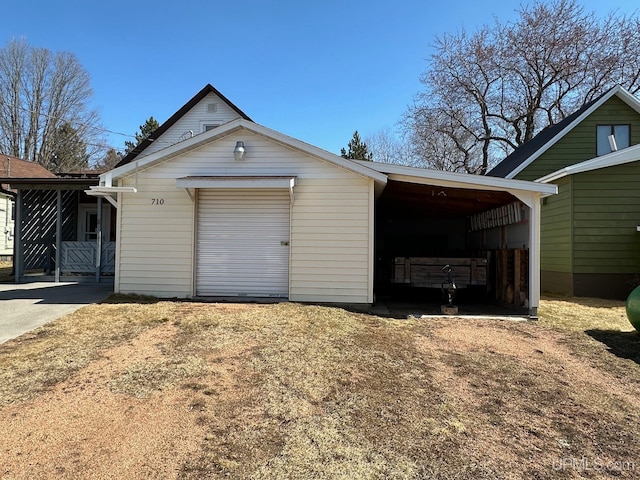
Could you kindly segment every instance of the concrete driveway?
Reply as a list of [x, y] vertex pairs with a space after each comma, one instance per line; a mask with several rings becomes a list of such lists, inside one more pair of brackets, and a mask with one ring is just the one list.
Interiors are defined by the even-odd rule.
[[36, 282], [24, 284], [0, 284], [0, 344], [38, 327], [89, 304], [102, 301], [113, 292], [113, 284], [107, 283], [69, 283]]

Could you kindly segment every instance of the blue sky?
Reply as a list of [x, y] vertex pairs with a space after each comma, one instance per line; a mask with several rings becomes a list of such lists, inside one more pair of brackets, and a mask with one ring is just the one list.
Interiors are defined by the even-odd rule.
[[[435, 36], [464, 29], [472, 31], [483, 24], [513, 19], [519, 2], [503, 0], [398, 0], [394, 2], [373, 0], [275, 1], [260, 0], [191, 2], [157, 0], [153, 2], [111, 0], [102, 2], [67, 0], [0, 0], [3, 27], [0, 31], [0, 43], [3, 47], [11, 38], [23, 38], [33, 46], [74, 53], [91, 76], [95, 104], [105, 129], [132, 135], [151, 114], [162, 123], [209, 82], [258, 123], [336, 153], [347, 144], [356, 128], [363, 137], [385, 128], [393, 129], [420, 88], [419, 75], [424, 71]], [[611, 10], [606, 1], [582, 0], [581, 5], [602, 14]], [[620, 0], [615, 7], [630, 14], [637, 8], [634, 0]], [[110, 145], [122, 149], [125, 137], [107, 134]]]

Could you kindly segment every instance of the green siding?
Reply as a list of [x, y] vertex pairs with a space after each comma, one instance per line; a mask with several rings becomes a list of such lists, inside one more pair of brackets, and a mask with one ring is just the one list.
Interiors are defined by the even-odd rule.
[[559, 189], [558, 194], [545, 198], [541, 214], [541, 270], [552, 272], [561, 272], [570, 273], [572, 268], [571, 257], [572, 246], [571, 241], [571, 177], [566, 177], [557, 182]]
[[515, 177], [522, 180], [534, 180], [565, 167], [596, 157], [596, 126], [600, 124], [630, 124], [631, 146], [640, 143], [640, 115], [615, 95], [606, 102], [538, 158]]
[[573, 175], [573, 217], [572, 221], [574, 246], [573, 253], [573, 273], [640, 273], [640, 232], [636, 232], [636, 226], [640, 224], [640, 161], [633, 163], [605, 168], [589, 172]]

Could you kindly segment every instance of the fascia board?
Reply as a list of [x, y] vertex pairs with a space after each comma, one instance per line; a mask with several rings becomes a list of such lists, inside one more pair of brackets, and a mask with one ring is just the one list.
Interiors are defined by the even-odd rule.
[[480, 190], [513, 191], [524, 191], [535, 192], [544, 195], [549, 195], [557, 193], [557, 186], [521, 180], [505, 179], [504, 178], [451, 172], [385, 164], [371, 162], [371, 167], [388, 175], [388, 179], [412, 183], [416, 183]]
[[137, 169], [141, 169], [149, 167], [159, 161], [164, 161], [178, 155], [197, 148], [204, 144], [227, 135], [240, 128], [242, 119], [235, 119], [214, 129], [195, 136], [182, 142], [177, 143], [143, 157], [138, 158], [127, 164], [112, 170], [101, 175], [101, 179], [110, 177], [113, 181], [128, 175]]
[[272, 140], [322, 160], [363, 176], [371, 178], [379, 182], [386, 183], [387, 179], [385, 175], [374, 169], [370, 168], [365, 164], [363, 166], [362, 162], [344, 158], [320, 148], [281, 133], [258, 124], [253, 124], [247, 128], [254, 133], [264, 136]]
[[[525, 161], [508, 174], [505, 178], [512, 179], [519, 173], [527, 167], [550, 148], [554, 145], [568, 133], [607, 101], [614, 95], [618, 95], [623, 89], [618, 86], [610, 91], [608, 95], [603, 96], [599, 101], [595, 103], [572, 122], [568, 125], [555, 136], [540, 148]], [[636, 108], [640, 108], [640, 103]]]
[[547, 183], [560, 179], [566, 176], [624, 164], [633, 162], [640, 161], [640, 145], [636, 145], [612, 153], [563, 168], [551, 173], [536, 180], [536, 182]]
[[386, 175], [352, 160], [343, 158], [329, 152], [253, 122], [242, 119], [235, 119], [219, 127], [153, 153], [101, 175], [101, 179], [106, 182], [116, 180], [130, 174], [137, 169], [145, 169], [160, 161], [164, 161], [240, 130], [243, 129], [265, 137], [279, 143], [297, 150], [365, 177], [371, 178], [378, 182], [387, 183]]

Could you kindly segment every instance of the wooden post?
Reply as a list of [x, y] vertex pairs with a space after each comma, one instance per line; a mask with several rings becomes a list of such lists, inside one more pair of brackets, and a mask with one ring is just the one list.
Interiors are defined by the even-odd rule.
[[502, 266], [501, 279], [502, 284], [501, 287], [501, 300], [504, 301], [507, 299], [507, 293], [509, 284], [508, 267], [508, 249], [502, 249], [500, 253], [501, 253], [501, 262]]
[[538, 196], [532, 203], [530, 208], [529, 231], [529, 274], [530, 278], [529, 291], [529, 316], [535, 320], [538, 316], [538, 309], [540, 298], [540, 251], [541, 253], [540, 243], [541, 200]]
[[22, 205], [23, 197], [22, 190], [18, 188], [16, 199], [16, 210], [14, 226], [14, 267], [15, 283], [19, 283], [23, 273], [23, 256], [22, 233], [22, 223], [23, 209]]
[[61, 267], [60, 262], [61, 262], [62, 224], [62, 190], [57, 190], [56, 229], [56, 239], [55, 243], [56, 247], [55, 254], [55, 284], [60, 282]]
[[102, 197], [98, 197], [97, 201], [96, 242], [96, 282], [99, 283], [100, 281], [101, 271], [102, 237], [102, 207], [103, 201]]
[[409, 257], [405, 257], [404, 270], [404, 283], [406, 283], [410, 284], [411, 282], [411, 261]]
[[514, 289], [514, 304], [518, 305], [520, 297], [521, 283], [521, 253], [522, 253], [520, 249], [514, 249], [514, 277], [513, 281]]

